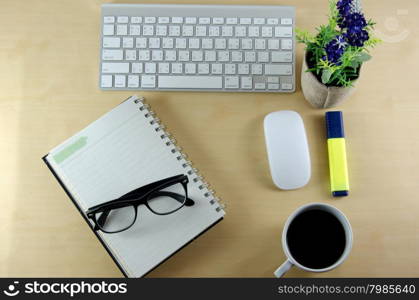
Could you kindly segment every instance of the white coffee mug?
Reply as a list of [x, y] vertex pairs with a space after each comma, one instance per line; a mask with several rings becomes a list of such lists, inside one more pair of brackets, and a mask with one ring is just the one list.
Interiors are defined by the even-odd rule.
[[[281, 277], [293, 266], [295, 266], [306, 271], [315, 272], [324, 272], [329, 271], [335, 268], [344, 262], [348, 256], [351, 250], [353, 242], [353, 236], [351, 226], [348, 220], [344, 214], [339, 210], [331, 205], [319, 203], [312, 203], [303, 206], [299, 208], [290, 215], [285, 224], [282, 235], [282, 244], [287, 260], [273, 273], [277, 278]], [[332, 265], [325, 268], [320, 269], [316, 269], [310, 268], [300, 264], [295, 260], [290, 252], [287, 240], [287, 235], [289, 227], [293, 220], [300, 214], [310, 210], [322, 210], [327, 212], [335, 216], [342, 225], [345, 233], [346, 239], [346, 243], [345, 248], [340, 258]]]

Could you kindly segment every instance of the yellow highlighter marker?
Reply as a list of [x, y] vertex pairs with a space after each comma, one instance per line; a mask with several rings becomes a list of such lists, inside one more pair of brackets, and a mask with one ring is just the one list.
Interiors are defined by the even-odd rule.
[[342, 111], [332, 111], [330, 112], [326, 112], [326, 116], [327, 137], [329, 161], [330, 177], [331, 191], [333, 196], [336, 197], [348, 196], [349, 192], [349, 184], [345, 140]]

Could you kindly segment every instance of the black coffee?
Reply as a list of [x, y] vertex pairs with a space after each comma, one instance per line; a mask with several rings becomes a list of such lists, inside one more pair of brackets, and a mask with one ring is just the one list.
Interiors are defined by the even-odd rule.
[[332, 214], [322, 210], [314, 209], [299, 214], [291, 223], [288, 229], [287, 237], [287, 241], [290, 253], [297, 262], [306, 267], [314, 269], [322, 269], [330, 266], [337, 262], [342, 255], [346, 245], [346, 236], [344, 228], [338, 219]]

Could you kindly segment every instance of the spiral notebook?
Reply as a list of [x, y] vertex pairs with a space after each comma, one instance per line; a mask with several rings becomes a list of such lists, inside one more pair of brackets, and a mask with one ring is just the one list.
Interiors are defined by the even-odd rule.
[[164, 216], [155, 215], [142, 205], [138, 206], [138, 217], [132, 227], [120, 233], [109, 234], [98, 231], [94, 231], [98, 238], [117, 264], [126, 277], [141, 277], [157, 266], [209, 228], [222, 219], [225, 213], [222, 205], [209, 186], [180, 149], [143, 98], [132, 96], [112, 110], [66, 141], [49, 152], [43, 159], [88, 223], [93, 229], [93, 222], [85, 216], [86, 210], [95, 205], [117, 198], [126, 193], [143, 185], [176, 175], [183, 174], [189, 176], [188, 196], [196, 202], [192, 207], [184, 207], [172, 214]]

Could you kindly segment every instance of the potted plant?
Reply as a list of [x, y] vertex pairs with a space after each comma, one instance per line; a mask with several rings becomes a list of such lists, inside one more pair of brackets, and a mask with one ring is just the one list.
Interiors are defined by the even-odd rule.
[[323, 25], [317, 28], [317, 34], [313, 35], [307, 31], [297, 29], [296, 35], [297, 41], [306, 45], [305, 53], [303, 62], [301, 82], [304, 96], [315, 108], [326, 108], [335, 106], [348, 97], [353, 91], [360, 74], [362, 64], [370, 59], [369, 49], [375, 46], [380, 40], [374, 37], [372, 33], [373, 29], [375, 23], [371, 20], [366, 20], [362, 11], [360, 0], [329, 0], [329, 6], [330, 12], [327, 25]]

